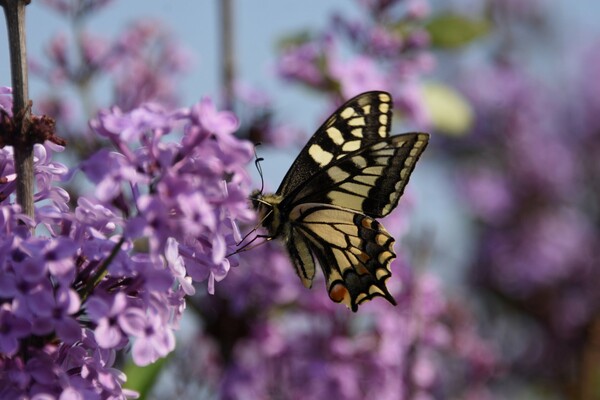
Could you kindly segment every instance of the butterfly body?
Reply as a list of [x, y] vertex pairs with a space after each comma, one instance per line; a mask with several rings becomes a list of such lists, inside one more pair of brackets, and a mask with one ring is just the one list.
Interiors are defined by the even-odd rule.
[[317, 261], [325, 275], [329, 296], [334, 302], [342, 302], [355, 312], [360, 303], [381, 295], [394, 305], [396, 303], [384, 284], [391, 275], [390, 265], [395, 256], [393, 249], [394, 239], [376, 219], [387, 215], [397, 204], [415, 164], [428, 142], [428, 133], [417, 133], [389, 136], [389, 128], [391, 121], [391, 97], [386, 92], [367, 92], [355, 97], [344, 104], [320, 127], [297, 157], [275, 194], [266, 194], [256, 191], [251, 195], [252, 201], [270, 238], [280, 238], [285, 245], [298, 275], [306, 287], [310, 287], [314, 278]]

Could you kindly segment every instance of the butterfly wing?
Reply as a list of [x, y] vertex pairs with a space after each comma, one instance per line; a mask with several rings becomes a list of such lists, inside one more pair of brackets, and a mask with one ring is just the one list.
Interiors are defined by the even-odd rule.
[[369, 145], [332, 162], [322, 168], [307, 181], [284, 199], [281, 207], [291, 209], [300, 204], [307, 203], [317, 203], [330, 204], [359, 212], [374, 218], [380, 218], [390, 213], [396, 206], [404, 190], [417, 161], [427, 145], [429, 136], [425, 133], [410, 133], [380, 139]]
[[392, 116], [392, 99], [388, 93], [379, 91], [371, 91], [359, 95], [346, 102], [331, 115], [316, 132], [301, 151], [282, 181], [277, 193], [284, 196], [301, 186], [311, 177], [333, 161], [343, 157], [373, 142], [389, 136], [390, 127]]
[[283, 238], [298, 274], [305, 286], [310, 287], [314, 277], [317, 260], [325, 274], [329, 296], [334, 301], [344, 303], [355, 312], [361, 303], [379, 295], [396, 304], [384, 283], [391, 275], [390, 265], [395, 256], [393, 249], [393, 239], [381, 224], [374, 219], [388, 214], [397, 204], [418, 159], [427, 145], [429, 136], [424, 133], [413, 133], [389, 137], [392, 107], [390, 94], [383, 92], [366, 92], [350, 100], [342, 106], [320, 127], [300, 153], [283, 180], [276, 194], [263, 195], [257, 192], [254, 204], [263, 217], [263, 224], [272, 236]]
[[333, 301], [343, 303], [356, 312], [358, 305], [377, 296], [383, 297], [395, 305], [395, 301], [385, 286], [385, 282], [391, 275], [390, 265], [395, 256], [393, 249], [394, 240], [380, 223], [370, 217], [344, 208], [323, 204], [308, 203], [296, 206], [290, 214], [291, 231], [286, 245], [299, 275], [305, 286], [310, 287], [314, 276], [315, 266], [313, 254], [319, 262], [326, 278], [326, 283], [329, 295]]

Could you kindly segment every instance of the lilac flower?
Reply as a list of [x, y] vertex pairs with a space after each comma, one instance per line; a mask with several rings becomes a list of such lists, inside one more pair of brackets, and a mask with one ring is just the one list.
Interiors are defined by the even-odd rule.
[[3, 304], [0, 308], [0, 353], [4, 354], [9, 357], [14, 356], [18, 349], [19, 344], [18, 340], [29, 335], [31, 331], [31, 324], [27, 319], [14, 315], [8, 304]]
[[[555, 285], [570, 278], [572, 273], [587, 275], [588, 261], [593, 255], [587, 250], [591, 248], [593, 240], [592, 230], [579, 213], [573, 210], [561, 210], [560, 212], [548, 214], [542, 213], [530, 217], [527, 225], [516, 229], [510, 236], [496, 234], [491, 239], [495, 245], [489, 250], [496, 261], [497, 269], [494, 274], [500, 284], [517, 293], [530, 293], [540, 287]], [[558, 237], [555, 232], [562, 232]]]
[[393, 95], [396, 106], [417, 126], [423, 128], [429, 126], [430, 120], [424, 101], [423, 95], [420, 84], [413, 78], [409, 78], [392, 90], [391, 94]]
[[15, 313], [27, 317], [31, 317], [32, 310], [47, 305], [51, 298], [51, 285], [45, 278], [47, 273], [47, 269], [44, 263], [44, 257], [38, 254], [42, 244], [38, 242], [33, 246], [16, 236], [15, 240], [5, 242], [6, 248], [11, 249], [4, 254], [3, 267], [0, 271], [0, 285], [3, 295], [2, 297], [8, 299], [12, 306]]
[[80, 42], [82, 54], [83, 64], [95, 68], [99, 68], [99, 69], [108, 67], [107, 58], [109, 58], [110, 52], [111, 50], [109, 41], [103, 37], [94, 35], [88, 32], [83, 32], [80, 36]]
[[54, 65], [53, 69], [47, 73], [49, 82], [58, 85], [63, 84], [68, 78], [70, 73], [69, 69], [67, 52], [68, 44], [66, 35], [59, 33], [51, 39], [46, 50], [47, 55]]
[[91, 320], [97, 324], [94, 334], [97, 343], [99, 347], [109, 349], [123, 347], [126, 342], [126, 338], [119, 323], [119, 317], [127, 307], [127, 300], [124, 293], [118, 293], [114, 296], [110, 296], [105, 293], [91, 296], [86, 302], [85, 307], [87, 313]]
[[212, 101], [208, 98], [204, 98], [196, 106], [191, 109], [192, 113], [191, 117], [197, 120], [206, 131], [215, 134], [224, 139], [226, 138], [238, 128], [239, 124], [237, 119], [234, 114], [228, 111], [218, 111]]
[[158, 21], [143, 20], [133, 24], [120, 36], [118, 42], [113, 45], [105, 61], [115, 75], [115, 104], [125, 110], [130, 110], [148, 101], [155, 101], [170, 107], [176, 105], [178, 97], [174, 78], [179, 76], [191, 67], [190, 57], [187, 51], [180, 46], [164, 26]]
[[105, 202], [110, 201], [116, 197], [121, 193], [123, 183], [127, 181], [134, 183], [144, 180], [144, 177], [138, 173], [134, 167], [128, 163], [124, 155], [116, 152], [110, 152], [104, 149], [98, 152], [81, 164], [81, 169], [92, 182], [96, 184], [95, 195], [99, 200]]
[[[45, 144], [34, 144], [34, 168], [37, 190], [33, 197], [36, 202], [46, 199], [50, 200], [57, 207], [64, 210], [68, 208], [66, 204], [68, 200], [68, 194], [64, 189], [54, 186], [53, 182], [61, 181], [67, 176], [67, 168], [62, 164], [55, 161], [48, 155], [48, 151], [62, 151], [63, 147], [47, 141]], [[16, 189], [15, 182], [14, 157], [12, 147], [7, 147], [0, 149], [0, 173], [4, 178], [4, 182], [0, 183], [2, 190], [2, 196], [0, 196], [0, 201], [10, 205], [10, 196]], [[12, 97], [8, 96], [11, 92], [10, 88], [6, 88], [0, 92], [0, 96], [2, 111], [7, 113], [8, 117], [12, 115]]]
[[334, 79], [340, 83], [342, 95], [346, 98], [350, 98], [358, 94], [371, 90], [382, 90], [386, 88], [386, 83], [382, 73], [378, 70], [374, 60], [363, 56], [361, 56], [349, 61], [336, 59], [332, 60], [329, 65], [329, 72]]
[[175, 239], [168, 237], [165, 252], [165, 258], [167, 265], [181, 286], [186, 295], [190, 296], [195, 293], [195, 289], [192, 285], [192, 278], [186, 275], [185, 265], [183, 259], [179, 254], [178, 249], [178, 245]]
[[313, 86], [320, 87], [325, 83], [322, 74], [318, 67], [319, 53], [318, 47], [311, 43], [306, 43], [285, 50], [279, 61], [278, 68], [278, 72], [284, 79], [295, 80], [308, 83]]
[[476, 171], [473, 167], [463, 177], [465, 192], [470, 200], [472, 211], [489, 223], [496, 224], [501, 223], [510, 213], [514, 205], [513, 195], [509, 181], [506, 176], [496, 171], [485, 168], [480, 168]]
[[35, 316], [32, 328], [33, 333], [40, 335], [45, 335], [55, 331], [61, 340], [67, 344], [74, 344], [81, 336], [81, 328], [78, 322], [72, 316], [80, 309], [80, 300], [76, 292], [71, 289], [59, 287], [53, 296], [48, 296], [48, 292], [37, 292], [32, 295], [36, 300], [30, 303], [30, 307]]
[[397, 52], [401, 51], [404, 43], [401, 37], [397, 34], [382, 27], [376, 26], [370, 30], [368, 40], [369, 45], [377, 55], [378, 54], [393, 56]]
[[72, 236], [77, 240], [81, 240], [87, 235], [94, 236], [100, 234], [108, 235], [112, 234], [119, 225], [123, 224], [123, 220], [116, 215], [110, 208], [104, 205], [99, 201], [95, 199], [89, 199], [83, 196], [78, 198], [77, 205], [75, 209], [74, 216], [79, 226], [76, 226]]
[[67, 192], [63, 189], [52, 185], [53, 182], [64, 180], [67, 175], [68, 170], [65, 165], [55, 161], [48, 155], [48, 151], [57, 152], [63, 152], [63, 147], [48, 142], [43, 145], [34, 145], [34, 165], [36, 177], [36, 182], [38, 190], [35, 195], [36, 200], [43, 198], [51, 199], [58, 208], [64, 210], [68, 208], [67, 203], [69, 199]]
[[101, 111], [99, 117], [102, 121], [102, 126], [97, 125], [97, 120], [91, 120], [92, 127], [97, 133], [115, 141], [117, 144], [120, 139], [124, 143], [135, 142], [139, 140], [144, 133], [149, 129], [169, 129], [169, 116], [161, 107], [151, 104], [147, 104], [127, 113], [123, 113], [117, 106], [110, 110]]
[[387, 58], [395, 56], [404, 49], [404, 41], [397, 31], [387, 29], [384, 25], [377, 24], [373, 25], [359, 20], [354, 20], [350, 21], [339, 15], [335, 15], [333, 19], [333, 25], [336, 30], [347, 36], [353, 46], [359, 48], [366, 53], [370, 55], [380, 55]]
[[431, 5], [425, 0], [409, 0], [407, 6], [408, 9], [407, 12], [410, 17], [419, 20], [426, 18], [430, 14], [431, 10]]
[[12, 116], [12, 88], [8, 87], [0, 86], [0, 110], [1, 110], [5, 112], [10, 116]]
[[125, 311], [121, 323], [124, 331], [129, 334], [136, 337], [136, 339], [133, 345], [132, 354], [134, 361], [139, 365], [144, 366], [156, 361], [159, 357], [163, 357], [173, 350], [175, 346], [175, 340], [172, 331], [161, 327], [163, 321], [150, 315], [146, 315], [143, 311], [135, 308], [130, 308]]

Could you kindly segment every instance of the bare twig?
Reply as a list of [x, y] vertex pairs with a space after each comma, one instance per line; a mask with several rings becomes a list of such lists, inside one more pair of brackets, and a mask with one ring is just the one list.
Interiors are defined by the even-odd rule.
[[[30, 122], [30, 108], [28, 96], [28, 75], [26, 55], [25, 24], [25, 7], [31, 0], [0, 0], [0, 4], [4, 9], [8, 31], [13, 97], [13, 116], [17, 128], [14, 132], [23, 138], [28, 134]], [[15, 169], [17, 176], [17, 202], [21, 205], [23, 213], [31, 217], [34, 213], [33, 192], [34, 187], [33, 160], [33, 146], [28, 140], [14, 140], [22, 144], [14, 146]]]
[[217, 3], [219, 3], [221, 23], [221, 52], [222, 82], [224, 101], [223, 107], [228, 110], [233, 111], [234, 104], [234, 91], [235, 69], [233, 20], [233, 0], [222, 0]]

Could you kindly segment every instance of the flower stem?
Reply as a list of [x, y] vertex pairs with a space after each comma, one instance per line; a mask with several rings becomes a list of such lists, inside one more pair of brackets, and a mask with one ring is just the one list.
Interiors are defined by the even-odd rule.
[[23, 213], [31, 217], [34, 215], [34, 179], [33, 156], [33, 146], [24, 138], [28, 133], [30, 122], [30, 107], [28, 95], [28, 75], [26, 51], [25, 22], [25, 7], [31, 0], [0, 0], [0, 4], [4, 9], [8, 32], [13, 98], [13, 117], [17, 128], [15, 134], [22, 136], [13, 142], [21, 144], [14, 146], [15, 169], [17, 176], [17, 202], [21, 205]]
[[89, 280], [85, 288], [85, 290], [81, 295], [82, 301], [86, 300], [88, 296], [93, 290], [102, 280], [106, 276], [108, 268], [111, 263], [114, 259], [118, 253], [122, 246], [125, 241], [123, 236], [115, 245], [109, 255], [98, 268], [96, 272]]
[[219, 5], [221, 24], [221, 66], [222, 70], [223, 100], [223, 108], [230, 111], [234, 111], [234, 93], [235, 71], [235, 59], [233, 23], [233, 7], [232, 0], [221, 0]]

